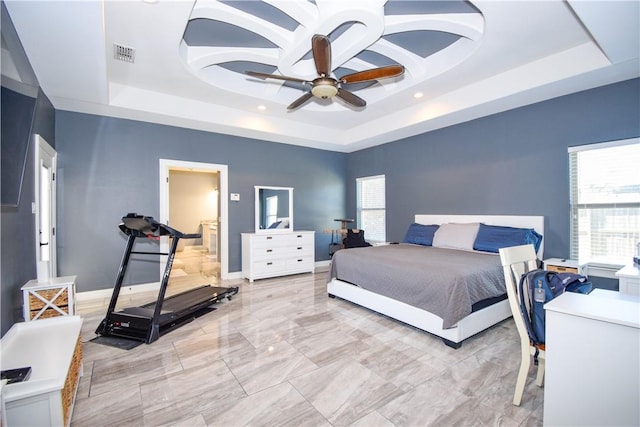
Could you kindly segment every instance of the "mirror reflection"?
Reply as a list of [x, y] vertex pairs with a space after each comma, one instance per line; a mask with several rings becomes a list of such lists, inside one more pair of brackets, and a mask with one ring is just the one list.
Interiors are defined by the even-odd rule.
[[293, 231], [292, 188], [282, 187], [274, 187], [256, 186], [256, 232], [272, 232]]

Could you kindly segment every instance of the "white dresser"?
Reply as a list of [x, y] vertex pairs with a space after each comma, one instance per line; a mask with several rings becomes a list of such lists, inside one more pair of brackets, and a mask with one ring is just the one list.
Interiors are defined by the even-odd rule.
[[247, 278], [250, 282], [259, 279], [310, 272], [314, 272], [315, 260], [315, 252], [314, 231], [294, 231], [279, 233], [242, 233], [242, 277]]
[[639, 426], [640, 420], [640, 297], [595, 288], [589, 295], [567, 292], [545, 304], [546, 318], [546, 344], [544, 400], [544, 426], [599, 426], [612, 425]]

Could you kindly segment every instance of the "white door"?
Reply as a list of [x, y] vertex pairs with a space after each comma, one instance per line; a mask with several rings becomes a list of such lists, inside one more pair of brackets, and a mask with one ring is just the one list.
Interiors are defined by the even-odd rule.
[[39, 135], [35, 135], [35, 202], [34, 211], [35, 215], [37, 280], [45, 280], [57, 276], [56, 257], [56, 171], [57, 152]]

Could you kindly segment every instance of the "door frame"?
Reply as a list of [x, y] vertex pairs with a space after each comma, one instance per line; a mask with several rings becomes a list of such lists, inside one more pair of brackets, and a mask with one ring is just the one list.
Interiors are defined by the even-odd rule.
[[[184, 169], [196, 172], [217, 172], [219, 175], [219, 216], [218, 227], [220, 251], [219, 255], [221, 280], [228, 279], [228, 261], [229, 257], [228, 232], [228, 165], [186, 161], [167, 159], [159, 159], [159, 180], [160, 222], [167, 223], [170, 221], [169, 214], [169, 173], [170, 169]], [[161, 252], [167, 252], [169, 248], [168, 238], [165, 237], [160, 240], [160, 248]], [[161, 262], [161, 275], [164, 267]]]
[[[34, 161], [35, 167], [34, 173], [35, 189], [33, 207], [35, 226], [36, 275], [38, 280], [45, 280], [57, 277], [57, 242], [56, 229], [57, 225], [56, 220], [56, 198], [57, 152], [40, 134], [34, 134]], [[41, 182], [41, 165], [45, 160], [50, 163], [51, 174], [50, 183], [50, 201], [49, 212], [45, 213], [41, 212], [41, 202], [40, 198]], [[48, 271], [44, 271], [44, 263], [41, 259], [41, 241], [40, 228], [41, 216], [48, 213], [49, 218], [50, 235], [48, 244], [49, 252]]]

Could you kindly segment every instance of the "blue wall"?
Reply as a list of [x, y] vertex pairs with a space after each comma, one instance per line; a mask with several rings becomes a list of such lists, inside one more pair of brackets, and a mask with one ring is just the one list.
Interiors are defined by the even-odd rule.
[[[77, 288], [80, 292], [112, 287], [125, 244], [124, 238], [117, 227], [121, 217], [130, 211], [159, 218], [159, 158], [228, 165], [229, 193], [240, 193], [240, 202], [229, 202], [229, 272], [241, 271], [241, 232], [252, 232], [254, 228], [254, 185], [294, 187], [294, 227], [298, 230], [316, 230], [316, 260], [328, 260], [328, 246], [331, 236], [321, 231], [333, 226], [333, 218], [344, 216], [347, 154], [339, 153], [135, 121], [59, 111], [56, 117], [57, 148], [59, 153], [58, 208], [58, 275], [78, 275]], [[159, 281], [159, 269], [156, 262], [138, 263], [130, 269], [125, 283], [146, 283]]]
[[387, 240], [401, 241], [415, 213], [545, 215], [545, 257], [569, 257], [569, 179], [567, 147], [640, 136], [640, 78], [558, 98], [356, 152], [348, 158], [347, 216], [356, 217], [356, 177], [386, 174]]
[[[1, 327], [2, 335], [17, 321], [22, 318], [22, 296], [20, 288], [28, 281], [36, 277], [35, 224], [35, 218], [31, 211], [31, 204], [34, 200], [35, 187], [34, 182], [34, 158], [33, 135], [37, 133], [44, 137], [51, 146], [55, 147], [55, 111], [51, 103], [42, 91], [38, 91], [33, 115], [27, 118], [29, 131], [29, 144], [22, 185], [22, 192], [17, 206], [2, 206], [0, 217], [1, 277], [0, 281], [1, 319]], [[14, 111], [20, 111], [20, 107], [14, 110], [12, 103], [33, 102], [34, 99], [2, 87], [2, 110], [3, 120], [7, 118], [11, 119]], [[10, 144], [15, 143], [10, 136], [2, 132], [2, 144]], [[14, 121], [21, 119], [13, 117]]]

